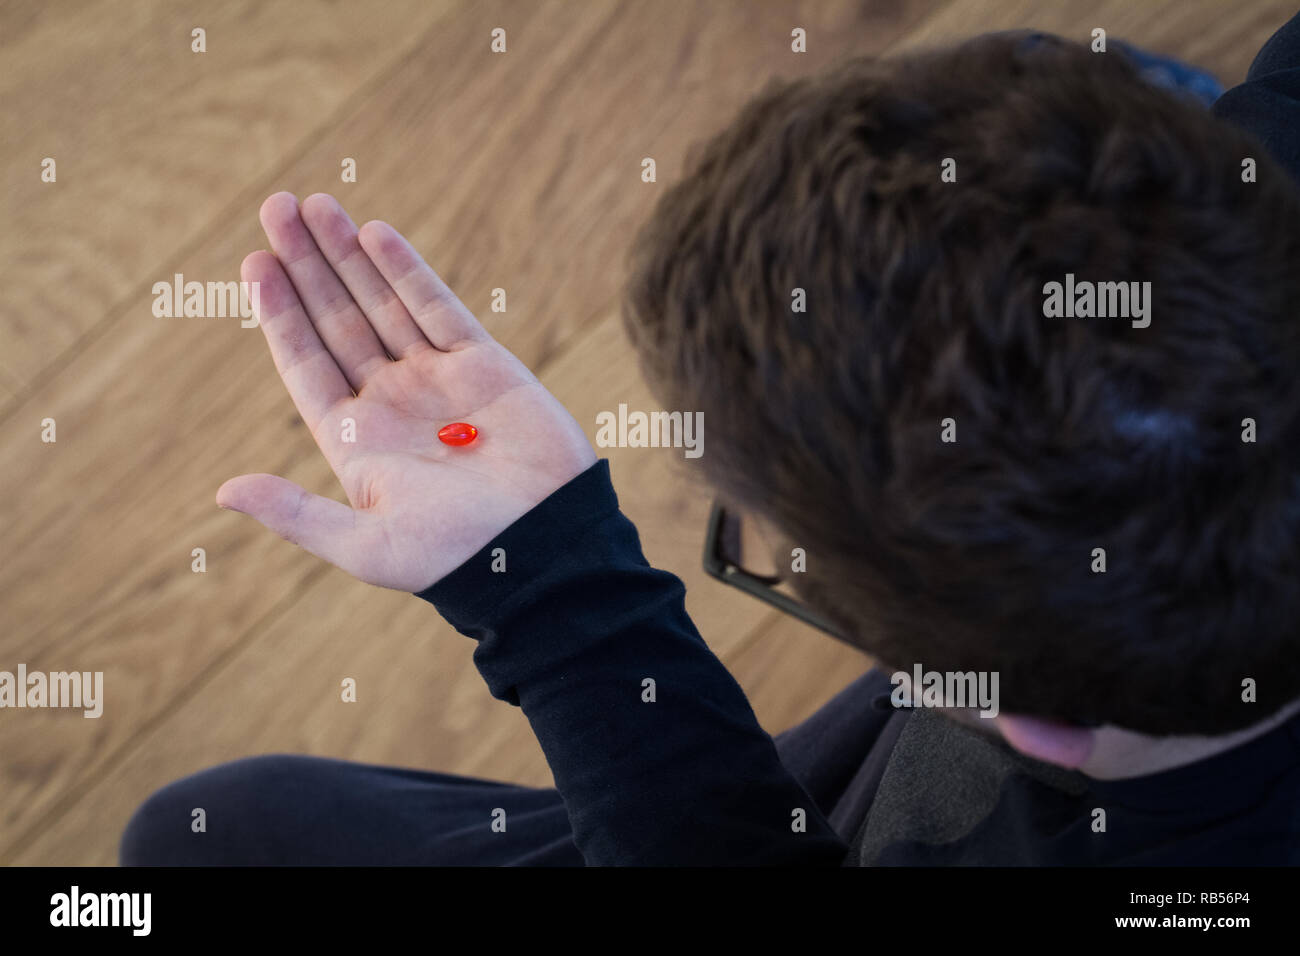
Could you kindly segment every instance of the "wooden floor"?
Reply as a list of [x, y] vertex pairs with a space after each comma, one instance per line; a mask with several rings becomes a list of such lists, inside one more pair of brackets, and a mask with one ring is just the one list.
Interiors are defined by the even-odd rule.
[[[0, 669], [104, 671], [106, 705], [98, 721], [61, 711], [0, 710], [0, 863], [110, 865], [130, 811], [157, 786], [216, 762], [264, 752], [298, 752], [546, 784], [550, 773], [520, 711], [491, 698], [471, 664], [472, 645], [413, 597], [360, 584], [212, 501], [224, 479], [244, 472], [277, 472], [325, 495], [340, 492], [280, 384], [259, 333], [226, 319], [155, 319], [151, 286], [178, 273], [200, 281], [235, 279], [242, 255], [265, 245], [255, 219], [259, 201], [275, 190], [335, 192], [358, 221], [383, 217], [403, 230], [493, 332], [530, 365], [591, 432], [600, 409], [654, 407], [619, 327], [617, 305], [626, 245], [694, 141], [716, 128], [771, 77], [813, 71], [839, 57], [941, 43], [986, 30], [1032, 25], [1086, 40], [1093, 27], [1202, 63], [1234, 83], [1295, 1], [1145, 0], [1141, 3], [882, 0], [833, 3], [508, 2], [208, 3], [27, 0], [0, 5], [0, 137], [4, 182], [0, 270]], [[623, 508], [638, 525], [649, 560], [686, 580], [690, 613], [774, 733], [800, 720], [866, 667], [864, 659], [705, 577], [698, 561], [709, 492], [677, 451], [608, 451]], [[493, 287], [508, 289], [508, 314], [487, 309]], [[789, 51], [794, 26], [808, 30], [808, 54]], [[342, 678], [358, 681], [358, 703], [340, 702]], [[640, 182], [644, 156], [657, 160], [658, 184]], [[494, 27], [507, 30], [507, 54], [488, 49]], [[357, 160], [358, 182], [339, 182], [344, 157]], [[207, 572], [191, 572], [191, 549], [206, 548]], [[193, 28], [206, 29], [207, 53], [190, 52]], [[57, 160], [57, 183], [40, 181], [43, 158]], [[40, 441], [44, 418], [57, 420], [57, 443]]]

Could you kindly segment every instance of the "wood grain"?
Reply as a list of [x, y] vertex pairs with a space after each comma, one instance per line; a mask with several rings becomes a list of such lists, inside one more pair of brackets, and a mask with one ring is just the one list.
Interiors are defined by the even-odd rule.
[[[166, 269], [175, 252], [202, 241], [237, 201], [242, 213], [255, 198], [244, 190], [267, 179], [287, 158], [318, 138], [333, 116], [413, 46], [413, 40], [453, 9], [446, 1], [398, 0], [378, 4], [140, 2], [97, 1], [72, 4], [8, 3], [0, 14], [0, 98], [7, 106], [0, 114], [0, 173], [5, 187], [0, 195], [0, 261], [6, 263], [5, 286], [0, 298], [0, 383], [13, 392], [31, 382], [116, 311], [151, 270]], [[48, 156], [56, 161], [57, 182], [41, 182], [41, 162]], [[206, 29], [206, 53], [191, 52], [191, 30]]]

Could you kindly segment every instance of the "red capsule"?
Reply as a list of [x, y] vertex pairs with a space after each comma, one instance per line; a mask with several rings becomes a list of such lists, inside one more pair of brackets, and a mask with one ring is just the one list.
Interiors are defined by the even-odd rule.
[[443, 443], [453, 446], [461, 446], [466, 445], [474, 441], [478, 434], [478, 429], [473, 425], [461, 422], [457, 422], [445, 426], [439, 430], [438, 437]]

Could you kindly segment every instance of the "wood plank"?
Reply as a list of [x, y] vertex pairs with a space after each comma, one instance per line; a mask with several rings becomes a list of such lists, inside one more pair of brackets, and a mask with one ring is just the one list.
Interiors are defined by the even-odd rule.
[[[12, 392], [29, 383], [128, 298], [179, 250], [199, 240], [235, 201], [246, 210], [250, 185], [259, 184], [320, 131], [359, 89], [410, 52], [413, 40], [453, 9], [447, 1], [401, 0], [384, 4], [280, 3], [118, 2], [100, 0], [75, 4], [6, 4], [0, 11], [0, 98], [7, 106], [0, 114], [0, 176], [5, 186], [0, 196], [0, 261], [7, 263], [5, 290], [0, 299], [0, 381]], [[207, 30], [207, 53], [191, 52], [191, 30]], [[56, 160], [57, 182], [40, 181], [43, 158]]]
[[[0, 636], [0, 656], [37, 670], [104, 670], [108, 700], [104, 718], [46, 729], [43, 714], [0, 722], [0, 791], [7, 795], [0, 816], [0, 852], [55, 801], [101, 769], [121, 746], [190, 687], [239, 640], [247, 641], [266, 614], [325, 572], [319, 562], [253, 525], [216, 510], [211, 496], [224, 478], [246, 471], [278, 472], [322, 493], [337, 494], [337, 486], [274, 374], [260, 333], [229, 319], [155, 319], [143, 288], [107, 333], [0, 425], [0, 446], [12, 454], [3, 477], [5, 538], [23, 558], [0, 566], [0, 596], [15, 627]], [[233, 278], [242, 254], [263, 244], [252, 205], [213, 233], [214, 238], [177, 265], [190, 276]], [[452, 65], [455, 53], [489, 31], [463, 18], [457, 28], [433, 36], [425, 53]], [[298, 161], [299, 177], [334, 177], [335, 159], [322, 174], [314, 153]], [[59, 422], [59, 441], [50, 446], [37, 441], [40, 420], [48, 414]], [[558, 41], [579, 42], [584, 34], [559, 20], [550, 26]], [[208, 549], [208, 572], [189, 571], [193, 547]], [[461, 59], [459, 72], [477, 72], [479, 64]], [[520, 57], [516, 80], [522, 82], [527, 64]], [[420, 75], [424, 68], [412, 60], [407, 68]], [[319, 155], [348, 155], [333, 147]]]

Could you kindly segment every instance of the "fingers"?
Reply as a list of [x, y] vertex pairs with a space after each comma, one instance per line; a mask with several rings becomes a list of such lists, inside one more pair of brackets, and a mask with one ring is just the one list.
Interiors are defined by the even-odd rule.
[[398, 359], [432, 347], [399, 298], [359, 244], [357, 227], [338, 202], [328, 194], [319, 193], [306, 197], [301, 206], [301, 215], [321, 252], [339, 277], [378, 335], [388, 353]]
[[339, 502], [311, 494], [288, 480], [268, 474], [243, 475], [225, 482], [217, 492], [216, 500], [221, 507], [247, 514], [282, 537], [315, 555], [364, 580], [371, 569], [364, 566], [363, 550], [357, 546], [359, 523], [372, 519]]
[[277, 369], [298, 411], [314, 435], [321, 421], [334, 405], [353, 397], [352, 389], [332, 355], [325, 347], [304, 310], [293, 286], [276, 257], [262, 250], [248, 256], [241, 265], [241, 280], [258, 284], [258, 318]]
[[271, 196], [263, 203], [259, 216], [271, 245], [298, 293], [306, 313], [353, 389], [359, 391], [370, 374], [389, 363], [390, 359], [377, 335], [332, 267], [322, 254], [300, 214], [296, 198], [291, 193], [281, 192]]
[[431, 343], [441, 350], [450, 351], [461, 345], [483, 340], [490, 337], [477, 320], [411, 246], [391, 225], [373, 220], [360, 228], [358, 236], [360, 245], [401, 300], [409, 313]]

